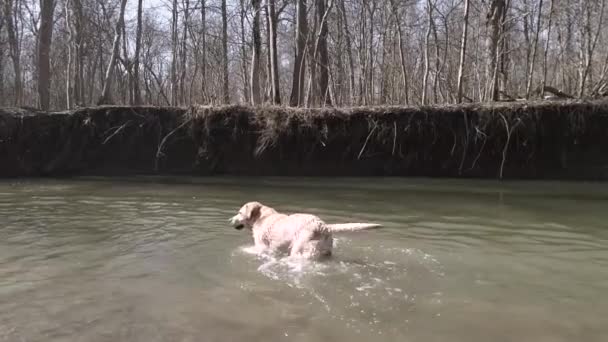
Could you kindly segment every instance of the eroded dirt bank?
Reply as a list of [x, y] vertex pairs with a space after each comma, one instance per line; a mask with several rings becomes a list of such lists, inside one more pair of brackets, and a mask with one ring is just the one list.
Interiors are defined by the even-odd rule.
[[44, 113], [33, 110], [9, 108], [0, 109], [0, 176], [43, 176], [153, 173], [202, 175], [219, 174], [242, 175], [375, 176], [404, 176], [566, 179], [608, 180], [608, 102], [545, 102], [408, 108], [397, 107], [337, 109], [298, 109], [275, 107], [250, 108], [241, 106], [174, 108], [140, 107], [110, 107], [84, 108], [67, 112]]

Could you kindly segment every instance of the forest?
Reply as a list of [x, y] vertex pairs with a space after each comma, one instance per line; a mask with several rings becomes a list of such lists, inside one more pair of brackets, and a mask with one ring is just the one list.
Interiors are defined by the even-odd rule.
[[45, 110], [62, 110], [106, 104], [136, 106], [175, 106], [237, 104], [266, 104], [308, 108], [329, 106], [342, 107], [390, 105], [412, 106], [559, 98], [598, 99], [608, 91], [608, 28], [605, 24], [606, 0], [237, 0], [0, 0], [0, 106], [23, 106]]

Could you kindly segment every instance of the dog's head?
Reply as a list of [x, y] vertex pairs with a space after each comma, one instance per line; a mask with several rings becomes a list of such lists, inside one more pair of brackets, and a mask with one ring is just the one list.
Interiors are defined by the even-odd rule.
[[238, 230], [245, 228], [251, 229], [256, 221], [259, 219], [262, 213], [262, 210], [265, 206], [258, 202], [248, 202], [241, 207], [237, 214], [230, 219], [230, 221], [234, 228]]

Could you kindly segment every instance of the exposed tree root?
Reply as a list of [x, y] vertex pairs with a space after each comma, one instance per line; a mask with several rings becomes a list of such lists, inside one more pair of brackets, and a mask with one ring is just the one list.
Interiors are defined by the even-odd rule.
[[368, 143], [371, 137], [374, 132], [378, 127], [378, 125], [376, 121], [373, 121], [374, 126], [373, 127], [370, 131], [366, 139], [364, 144], [361, 149], [357, 157], [357, 159], [361, 159], [362, 154], [363, 154]]
[[312, 175], [335, 176], [379, 175], [514, 178], [563, 177], [608, 179], [608, 157], [604, 149], [608, 140], [608, 102], [539, 101], [414, 108], [402, 107], [296, 109], [281, 107], [260, 107], [234, 106], [178, 108], [136, 107], [114, 107], [84, 108], [69, 112], [45, 113], [29, 109], [0, 109], [0, 175], [33, 175], [115, 172], [258, 175]]
[[159, 171], [159, 162], [162, 156], [164, 155], [163, 150], [164, 147], [169, 138], [175, 134], [178, 131], [187, 125], [191, 123], [192, 119], [193, 118], [189, 118], [186, 120], [177, 127], [171, 131], [166, 135], [164, 137], [158, 146], [156, 154], [155, 163], [155, 171]]
[[107, 137], [102, 143], [102, 145], [104, 145], [108, 143], [112, 138], [118, 134], [128, 126], [132, 123], [132, 120], [128, 120], [126, 123], [117, 127], [112, 134]]
[[505, 117], [502, 113], [499, 114], [503, 121], [506, 133], [506, 141], [503, 148], [502, 153], [502, 160], [500, 165], [499, 174], [499, 179], [503, 179], [504, 170], [504, 166], [506, 162], [508, 149], [512, 134], [518, 126], [522, 124], [522, 120], [519, 118], [517, 118], [515, 124], [511, 127]]

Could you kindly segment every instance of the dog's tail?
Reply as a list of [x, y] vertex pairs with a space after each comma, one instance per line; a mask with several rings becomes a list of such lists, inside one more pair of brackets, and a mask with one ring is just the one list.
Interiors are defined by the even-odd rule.
[[326, 225], [329, 230], [334, 233], [347, 232], [352, 232], [357, 231], [378, 228], [382, 225], [371, 223], [343, 223], [341, 224], [328, 224]]

